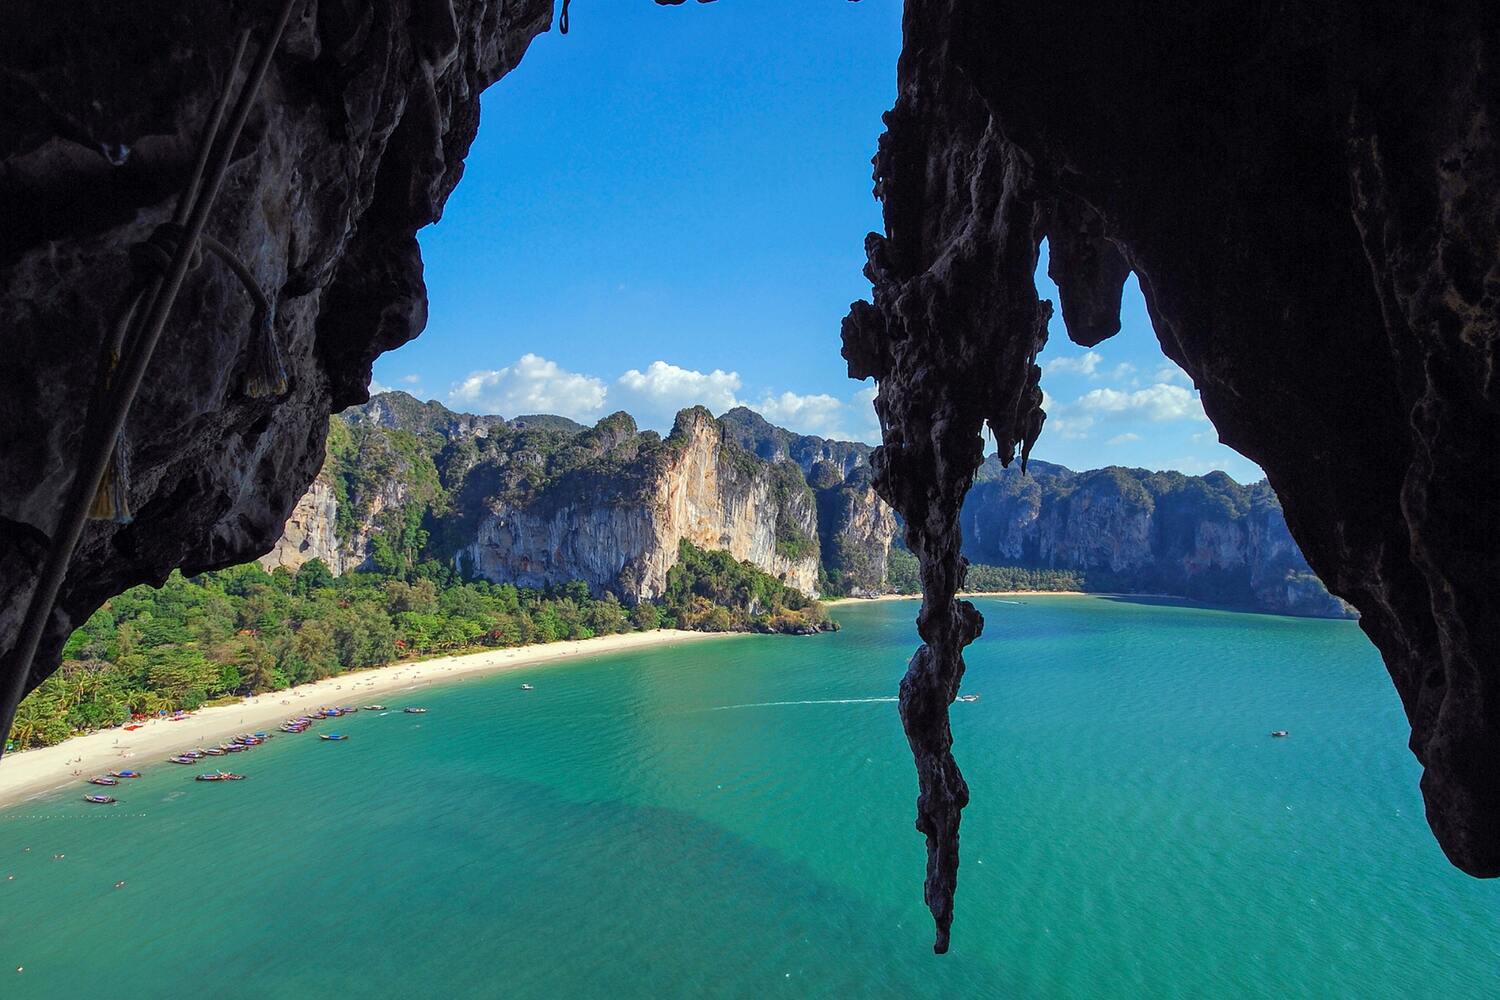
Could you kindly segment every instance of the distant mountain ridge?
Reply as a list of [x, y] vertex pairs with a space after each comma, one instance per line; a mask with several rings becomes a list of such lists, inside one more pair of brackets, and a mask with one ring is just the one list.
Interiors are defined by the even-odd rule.
[[[261, 561], [270, 568], [320, 559], [336, 572], [436, 558], [477, 577], [534, 587], [579, 580], [628, 602], [658, 597], [684, 540], [703, 550], [725, 550], [809, 594], [867, 596], [890, 591], [890, 550], [900, 528], [893, 511], [873, 492], [869, 445], [789, 432], [742, 406], [717, 418], [700, 406], [681, 411], [668, 436], [639, 428], [626, 412], [611, 414], [590, 427], [556, 415], [476, 416], [389, 391], [332, 419], [325, 467], [295, 510], [276, 549]], [[1025, 477], [990, 458], [980, 470], [963, 512], [965, 553], [974, 563], [1076, 572], [1090, 589], [1146, 591], [1295, 614], [1340, 615], [1345, 610], [1310, 573], [1285, 528], [1275, 496], [1265, 483], [1242, 486], [1220, 472], [1201, 477], [1114, 468], [1079, 473], [1035, 460]]]
[[1278, 499], [1265, 480], [1245, 486], [1219, 471], [1200, 476], [1115, 467], [1079, 472], [1033, 459], [1026, 476], [990, 458], [981, 469], [962, 510], [963, 550], [971, 562], [1078, 571], [1090, 589], [1157, 593], [1291, 614], [1341, 618], [1351, 613], [1345, 604], [1329, 594], [1307, 565], [1286, 526]]

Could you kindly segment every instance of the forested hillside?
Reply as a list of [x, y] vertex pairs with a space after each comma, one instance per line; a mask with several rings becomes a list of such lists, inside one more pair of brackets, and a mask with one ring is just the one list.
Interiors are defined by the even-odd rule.
[[270, 573], [254, 563], [189, 579], [174, 573], [160, 589], [139, 586], [111, 600], [71, 636], [61, 668], [22, 702], [12, 737], [20, 746], [55, 744], [75, 732], [120, 724], [133, 715], [194, 708], [220, 700], [275, 690], [405, 658], [490, 648], [504, 648], [661, 628], [807, 633], [833, 628], [819, 604], [752, 566], [720, 552], [702, 552], [686, 543], [682, 560], [672, 569], [666, 595], [628, 608], [610, 594], [597, 599], [582, 581], [540, 590], [466, 579], [432, 561], [395, 571], [356, 571], [337, 577], [319, 559], [306, 562], [294, 573], [282, 567]]

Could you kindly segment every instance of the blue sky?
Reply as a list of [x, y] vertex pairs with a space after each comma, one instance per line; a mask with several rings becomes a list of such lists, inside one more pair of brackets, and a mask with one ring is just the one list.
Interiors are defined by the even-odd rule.
[[[862, 272], [864, 234], [882, 228], [869, 163], [892, 100], [900, 36], [900, 0], [865, 0], [860, 4], [782, 0], [661, 7], [643, 0], [576, 0], [569, 36], [553, 32], [535, 40], [520, 67], [483, 97], [480, 131], [443, 221], [421, 232], [430, 302], [429, 327], [418, 340], [376, 361], [374, 389], [398, 388], [475, 413], [558, 412], [585, 421], [625, 408], [644, 425], [665, 429], [678, 408], [700, 402], [718, 412], [743, 402], [792, 430], [878, 442], [871, 385], [850, 381], [839, 353], [839, 324], [850, 302], [870, 293]], [[1218, 444], [1187, 381], [1160, 353], [1132, 280], [1122, 333], [1089, 353], [1068, 343], [1057, 319], [1043, 360], [1050, 418], [1034, 455], [1079, 469], [1114, 463], [1201, 472], [1220, 467], [1243, 482], [1261, 476], [1253, 464]], [[1057, 299], [1043, 272], [1042, 294]]]

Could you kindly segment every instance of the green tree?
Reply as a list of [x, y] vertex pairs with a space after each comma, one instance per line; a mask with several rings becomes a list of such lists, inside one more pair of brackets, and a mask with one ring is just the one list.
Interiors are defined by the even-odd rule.
[[631, 611], [630, 616], [632, 624], [640, 631], [654, 631], [662, 626], [662, 612], [658, 606], [647, 601], [641, 601]]
[[297, 571], [294, 586], [294, 594], [304, 597], [316, 590], [325, 589], [333, 582], [334, 578], [330, 568], [320, 559], [315, 558], [303, 564]]

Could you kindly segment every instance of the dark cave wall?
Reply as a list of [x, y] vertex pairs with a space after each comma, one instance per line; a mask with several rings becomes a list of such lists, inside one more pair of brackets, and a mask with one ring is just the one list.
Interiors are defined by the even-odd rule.
[[978, 616], [952, 597], [958, 529], [954, 502], [968, 487], [982, 417], [1006, 450], [1033, 437], [1038, 420], [1027, 375], [1042, 332], [1022, 304], [1035, 298], [1031, 267], [1038, 240], [1048, 237], [1070, 338], [1089, 347], [1117, 332], [1120, 284], [1136, 272], [1164, 352], [1192, 376], [1222, 440], [1266, 468], [1299, 546], [1330, 589], [1360, 610], [1362, 626], [1382, 653], [1411, 722], [1430, 823], [1452, 862], [1474, 875], [1500, 875], [1500, 422], [1496, 386], [1496, 317], [1500, 294], [1500, 182], [1497, 178], [1497, 9], [1492, 4], [1260, 3], [1225, 10], [1202, 4], [987, 3], [979, 0], [908, 0], [897, 101], [876, 161], [876, 192], [885, 205], [886, 235], [868, 241], [874, 304], [854, 305], [843, 334], [851, 376], [877, 376], [885, 446], [875, 457], [880, 490], [907, 519], [910, 547], [924, 559], [923, 642], [903, 684], [902, 710], [922, 781], [917, 824], [929, 835], [929, 896], [944, 939], [964, 788], [947, 750], [946, 707], [962, 674], [961, 649]]
[[[908, 0], [898, 94], [875, 165], [887, 232], [868, 241], [873, 303], [855, 304], [843, 330], [851, 375], [877, 377], [884, 446], [872, 460], [878, 491], [900, 511], [923, 568], [922, 642], [902, 684], [901, 713], [919, 770], [918, 824], [929, 840], [928, 898], [945, 948], [957, 871], [959, 814], [969, 795], [953, 758], [946, 716], [981, 616], [954, 596], [964, 577], [957, 519], [989, 424], [1006, 459], [1025, 455], [1042, 429], [1037, 355], [1050, 311], [1032, 284], [1039, 240], [1047, 237], [1069, 337], [1090, 346], [1116, 333], [1121, 282], [1137, 272], [1165, 353], [1191, 374], [1224, 441], [1265, 467], [1299, 545], [1332, 591], [1350, 601], [1385, 658], [1411, 721], [1430, 821], [1449, 857], [1471, 874], [1500, 875], [1500, 568], [1496, 350], [1500, 185], [1495, 139], [1497, 7], [1479, 3], [1246, 2], [1230, 10], [1175, 0], [1146, 4]], [[51, 671], [66, 633], [105, 598], [137, 583], [242, 561], [268, 550], [319, 463], [328, 412], [363, 400], [372, 358], [421, 331], [426, 301], [414, 232], [439, 214], [477, 127], [479, 91], [512, 67], [551, 19], [551, 0], [307, 0], [297, 10], [207, 229], [238, 251], [273, 297], [292, 384], [280, 400], [246, 400], [234, 389], [249, 339], [249, 301], [213, 261], [191, 275], [130, 419], [135, 523], [88, 527], [31, 680]], [[8, 655], [74, 463], [101, 342], [128, 279], [127, 249], [168, 216], [239, 27], [269, 22], [272, 1], [55, 5], [19, 0], [0, 10], [0, 376], [0, 675], [18, 669]]]
[[[297, 5], [205, 230], [232, 246], [275, 302], [276, 328], [291, 379], [287, 394], [277, 399], [248, 399], [237, 390], [250, 332], [251, 304], [230, 271], [210, 257], [189, 275], [128, 421], [134, 523], [89, 523], [29, 681], [34, 685], [54, 668], [62, 640], [100, 602], [136, 583], [160, 581], [176, 566], [190, 572], [246, 561], [268, 550], [321, 462], [328, 413], [364, 399], [373, 357], [414, 337], [425, 323], [425, 290], [415, 232], [438, 217], [477, 129], [479, 92], [515, 65], [531, 40], [551, 23], [551, 0], [305, 0]], [[130, 275], [128, 249], [170, 215], [242, 27], [252, 27], [251, 59], [281, 4], [272, 0], [195, 4], [173, 2], [54, 4], [20, 0], [0, 8], [0, 262], [0, 373], [7, 390], [0, 394], [0, 675], [17, 669], [9, 655], [74, 466], [105, 330], [114, 322]]]

